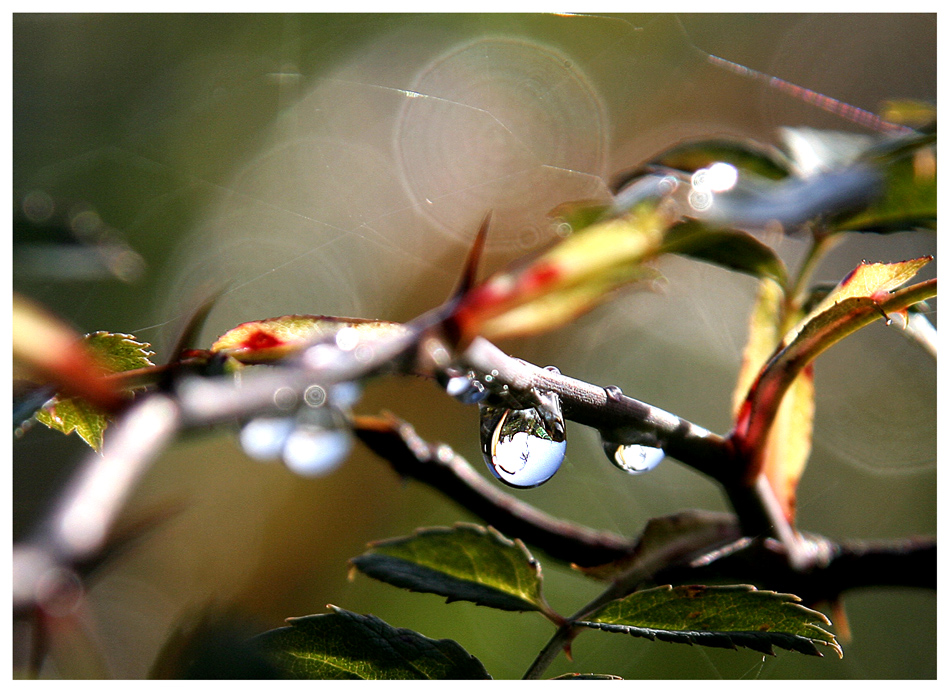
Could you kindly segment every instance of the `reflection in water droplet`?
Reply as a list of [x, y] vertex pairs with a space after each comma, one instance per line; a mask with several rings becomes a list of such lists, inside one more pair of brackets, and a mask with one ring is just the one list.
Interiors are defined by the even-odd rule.
[[665, 459], [665, 452], [660, 448], [642, 445], [619, 445], [615, 443], [605, 441], [603, 445], [605, 453], [610, 461], [621, 470], [631, 474], [640, 474], [648, 472], [654, 469]]
[[489, 469], [499, 480], [513, 487], [530, 488], [545, 483], [559, 470], [566, 453], [566, 443], [563, 420], [558, 406], [556, 411], [541, 412], [535, 408], [516, 410], [480, 405], [482, 453]]
[[352, 447], [352, 438], [348, 430], [342, 429], [329, 430], [311, 426], [301, 426], [294, 430], [287, 439], [282, 454], [284, 462], [289, 469], [302, 476], [317, 476], [325, 474], [336, 469], [349, 453]]
[[295, 423], [294, 418], [258, 418], [250, 421], [243, 427], [240, 433], [240, 443], [245, 453], [252, 458], [263, 461], [273, 460], [279, 457], [285, 442], [293, 430]]

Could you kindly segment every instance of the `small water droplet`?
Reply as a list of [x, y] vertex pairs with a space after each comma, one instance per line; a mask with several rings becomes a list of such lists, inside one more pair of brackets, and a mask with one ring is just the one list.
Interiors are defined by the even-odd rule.
[[449, 379], [445, 386], [447, 393], [451, 396], [464, 404], [471, 404], [476, 403], [486, 398], [489, 393], [481, 382], [470, 375], [456, 376]]
[[352, 447], [352, 437], [347, 429], [327, 429], [311, 426], [299, 426], [288, 437], [282, 451], [283, 461], [290, 470], [303, 476], [318, 476], [326, 474], [337, 468], [348, 455]]
[[334, 385], [330, 388], [330, 394], [329, 398], [331, 403], [335, 408], [346, 411], [352, 408], [359, 400], [361, 396], [361, 386], [355, 382], [342, 382]]
[[255, 459], [263, 461], [273, 460], [279, 458], [284, 445], [294, 428], [295, 424], [294, 418], [259, 418], [251, 420], [242, 428], [239, 438], [242, 448], [247, 455]]
[[648, 472], [654, 469], [665, 459], [665, 452], [660, 448], [642, 445], [620, 445], [616, 443], [604, 441], [603, 446], [605, 453], [610, 461], [620, 469], [630, 474], [640, 474]]
[[604, 388], [606, 394], [609, 400], [618, 400], [623, 397], [623, 393], [621, 388], [617, 386], [613, 385], [609, 385]]
[[530, 488], [545, 483], [559, 470], [566, 453], [566, 444], [563, 421], [558, 410], [553, 417], [550, 411], [547, 416], [535, 408], [516, 410], [480, 405], [483, 456], [489, 469], [496, 478], [511, 486], [519, 488]]

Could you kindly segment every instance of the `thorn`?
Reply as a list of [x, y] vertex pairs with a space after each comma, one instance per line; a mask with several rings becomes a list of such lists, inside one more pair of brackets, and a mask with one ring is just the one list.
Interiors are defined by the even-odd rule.
[[569, 641], [564, 645], [563, 650], [568, 661], [573, 662], [573, 658], [571, 649], [572, 645], [572, 641]]
[[846, 645], [850, 643], [852, 638], [852, 634], [845, 608], [843, 599], [840, 596], [831, 602], [832, 619], [839, 638], [842, 644]]
[[490, 210], [485, 216], [480, 226], [472, 246], [467, 256], [460, 281], [458, 286], [453, 294], [453, 298], [457, 298], [463, 295], [476, 283], [477, 277], [478, 265], [482, 256], [492, 215]]
[[192, 346], [212, 308], [224, 292], [223, 288], [215, 291], [201, 303], [189, 319], [172, 350], [169, 359], [169, 363], [174, 363], [181, 360], [183, 351]]

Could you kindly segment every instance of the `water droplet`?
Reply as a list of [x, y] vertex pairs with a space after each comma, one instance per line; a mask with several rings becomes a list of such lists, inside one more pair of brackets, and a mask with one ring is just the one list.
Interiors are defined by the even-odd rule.
[[[491, 472], [501, 481], [511, 486], [521, 488], [531, 488], [546, 482], [558, 471], [567, 452], [563, 421], [558, 405], [556, 411], [541, 411], [537, 408], [514, 410], [480, 405], [483, 456]], [[556, 401], [556, 396], [550, 395]]]
[[292, 471], [303, 476], [318, 476], [326, 474], [337, 468], [348, 455], [352, 447], [352, 437], [347, 429], [327, 429], [306, 425], [297, 427], [287, 439], [282, 451], [282, 457], [287, 467]]
[[660, 448], [642, 445], [620, 445], [616, 443], [604, 441], [603, 445], [606, 455], [615, 466], [630, 474], [641, 474], [651, 471], [661, 463], [665, 457], [664, 451]]
[[279, 458], [285, 442], [293, 430], [295, 425], [294, 418], [259, 418], [249, 421], [242, 429], [239, 437], [242, 448], [247, 455], [255, 459], [265, 461]]
[[476, 403], [486, 398], [489, 393], [481, 382], [470, 375], [456, 376], [449, 379], [445, 386], [447, 393], [451, 396], [464, 404], [471, 404]]
[[332, 405], [338, 409], [346, 411], [352, 408], [359, 400], [361, 396], [361, 387], [355, 382], [343, 382], [333, 385], [330, 389], [330, 394], [329, 398]]
[[606, 394], [609, 400], [619, 400], [623, 395], [622, 389], [619, 386], [609, 385], [604, 388]]

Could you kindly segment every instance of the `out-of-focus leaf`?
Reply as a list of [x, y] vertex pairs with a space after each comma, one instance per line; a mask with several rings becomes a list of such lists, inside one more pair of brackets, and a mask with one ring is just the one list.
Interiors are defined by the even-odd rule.
[[833, 635], [822, 627], [830, 623], [824, 615], [801, 605], [798, 597], [741, 585], [722, 587], [684, 586], [677, 587], [665, 586], [634, 593], [624, 598], [606, 604], [577, 625], [666, 641], [729, 648], [746, 647], [772, 656], [774, 646], [807, 654], [821, 656], [816, 644], [830, 647], [841, 657], [841, 650]]
[[210, 348], [211, 353], [229, 355], [244, 363], [267, 363], [286, 357], [312, 342], [337, 335], [344, 329], [354, 329], [354, 335], [362, 339], [374, 339], [402, 334], [406, 328], [398, 323], [357, 318], [304, 315], [291, 315], [242, 323], [219, 337]]
[[611, 187], [614, 191], [618, 191], [636, 178], [663, 168], [691, 173], [719, 162], [731, 164], [744, 174], [751, 174], [771, 180], [777, 180], [787, 177], [790, 171], [790, 163], [782, 152], [775, 148], [745, 139], [718, 139], [708, 140], [704, 139], [682, 143], [651, 159], [648, 165], [620, 175], [614, 180]]
[[559, 219], [570, 227], [570, 232], [577, 232], [605, 219], [609, 216], [612, 209], [610, 203], [599, 200], [579, 200], [570, 202], [562, 203], [549, 212], [549, 216]]
[[631, 588], [660, 569], [679, 562], [688, 561], [691, 557], [708, 551], [710, 547], [741, 538], [741, 533], [735, 515], [697, 510], [688, 510], [670, 516], [655, 518], [648, 521], [634, 550], [631, 554], [611, 563], [590, 567], [575, 567], [591, 577], [602, 580], [615, 580], [624, 576], [625, 580], [631, 578]]
[[882, 168], [885, 176], [883, 192], [873, 203], [858, 213], [838, 218], [827, 226], [834, 231], [852, 231], [882, 233], [920, 229], [936, 230], [937, 212], [937, 168], [936, 147], [931, 145], [928, 138], [922, 137], [909, 143], [919, 142], [920, 146], [909, 146], [888, 156], [875, 156], [877, 162]]
[[527, 336], [541, 333], [554, 327], [566, 324], [606, 300], [621, 286], [637, 283], [650, 285], [662, 275], [653, 268], [638, 264], [632, 264], [609, 269], [600, 276], [587, 282], [567, 287], [537, 298], [528, 303], [486, 320], [482, 327], [482, 334], [492, 339], [501, 339], [514, 336]]
[[125, 399], [105, 376], [109, 372], [104, 364], [99, 363], [95, 353], [91, 352], [86, 341], [60, 320], [33, 302], [14, 294], [12, 316], [12, 349], [15, 371], [26, 370], [25, 377], [42, 382], [48, 382], [64, 394], [79, 396], [101, 408], [112, 411], [121, 407]]
[[809, 177], [824, 172], [842, 169], [852, 165], [875, 143], [875, 138], [871, 135], [836, 131], [822, 130], [806, 127], [783, 127], [778, 129], [783, 146], [788, 153], [791, 162], [800, 177]]
[[749, 471], [754, 476], [761, 470], [762, 456], [766, 440], [782, 400], [791, 384], [816, 356], [844, 337], [891, 312], [903, 311], [910, 305], [936, 295], [936, 280], [921, 283], [896, 292], [891, 292], [914, 276], [918, 270], [933, 258], [925, 257], [914, 260], [888, 264], [860, 264], [810, 313], [786, 334], [780, 346], [756, 378], [738, 411], [732, 437], [739, 447], [756, 462]]
[[611, 675], [587, 673], [589, 674], [571, 673], [567, 673], [553, 678], [552, 680], [623, 680], [622, 677]]
[[[103, 435], [109, 421], [109, 416], [82, 398], [56, 396], [41, 410], [37, 412], [36, 419], [48, 427], [68, 435], [74, 431], [96, 451], [101, 450]], [[94, 332], [83, 338], [82, 343], [94, 355], [99, 363], [115, 373], [143, 368], [154, 365], [149, 358], [154, 355], [147, 343], [139, 342], [131, 335], [103, 332]]]
[[766, 476], [787, 520], [793, 523], [795, 515], [797, 486], [810, 457], [814, 419], [814, 378], [813, 369], [810, 365], [805, 367], [788, 389], [778, 409], [764, 449], [761, 469]]
[[519, 540], [509, 540], [493, 529], [461, 523], [451, 528], [430, 528], [418, 530], [411, 536], [372, 543], [370, 551], [350, 560], [356, 568], [370, 577], [413, 591], [434, 593], [446, 597], [448, 602], [461, 600], [505, 610], [552, 612], [542, 596], [542, 579], [540, 566]]
[[[814, 395], [813, 369], [807, 367], [795, 380], [786, 394], [776, 414], [773, 425], [761, 454], [761, 469], [766, 475], [787, 519], [791, 522], [794, 517], [797, 484], [810, 456], [813, 427]], [[750, 317], [749, 335], [736, 388], [733, 395], [734, 411], [738, 413], [750, 387], [766, 362], [776, 349], [785, 324], [791, 316], [783, 316], [783, 293], [775, 282], [764, 280], [760, 285], [757, 301]]]
[[885, 120], [915, 128], [922, 128], [936, 122], [937, 114], [935, 104], [909, 99], [893, 99], [883, 102], [880, 114]]
[[758, 277], [768, 277], [784, 285], [787, 279], [787, 274], [785, 266], [781, 259], [767, 246], [750, 234], [743, 232], [710, 228], [699, 220], [689, 220], [672, 228], [665, 236], [661, 252], [679, 253]]
[[755, 304], [749, 318], [749, 332], [736, 385], [733, 394], [733, 413], [738, 411], [750, 388], [764, 365], [775, 351], [783, 333], [782, 327], [784, 294], [779, 284], [770, 280], [762, 280], [760, 284]]
[[271, 659], [287, 679], [363, 679], [372, 680], [487, 679], [491, 678], [480, 662], [452, 640], [433, 640], [411, 630], [394, 628], [374, 616], [357, 614], [330, 605], [333, 613], [288, 619], [289, 626], [265, 632], [252, 639], [251, 643]]
[[280, 672], [258, 648], [254, 647], [249, 638], [254, 632], [240, 618], [208, 609], [201, 613], [187, 616], [176, 628], [162, 647], [148, 673], [148, 678], [166, 680], [199, 679], [258, 680], [280, 678]]
[[[464, 343], [480, 334], [489, 338], [509, 337], [557, 327], [600, 302], [606, 294], [625, 283], [643, 277], [636, 265], [658, 254], [666, 230], [677, 218], [656, 200], [649, 200], [639, 204], [623, 217], [599, 222], [571, 235], [535, 259], [496, 274], [461, 297], [453, 318]], [[506, 320], [495, 321], [489, 330], [486, 323], [515, 309], [520, 309], [519, 317], [527, 327], [523, 330]], [[556, 308], [558, 293], [571, 309]]]

